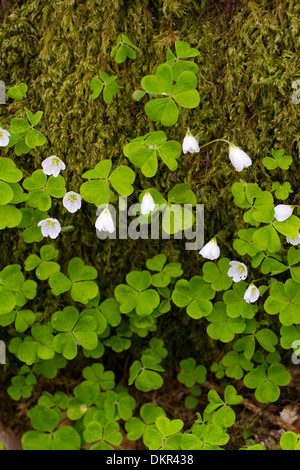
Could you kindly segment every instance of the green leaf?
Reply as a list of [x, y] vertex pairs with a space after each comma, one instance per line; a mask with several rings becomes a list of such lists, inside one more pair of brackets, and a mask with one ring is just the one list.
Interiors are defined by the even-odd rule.
[[42, 431], [50, 432], [54, 430], [60, 421], [61, 415], [55, 410], [39, 404], [29, 410], [28, 415], [30, 417], [32, 426], [35, 430]]
[[171, 98], [156, 98], [158, 99], [153, 99], [147, 102], [145, 106], [145, 111], [148, 117], [155, 122], [161, 122], [165, 126], [169, 127], [174, 125], [177, 121], [179, 114], [177, 106]]
[[149, 93], [154, 94], [163, 94], [170, 95], [172, 91], [172, 72], [170, 67], [166, 64], [163, 64], [158, 67], [155, 75], [149, 75], [144, 77], [141, 82], [142, 87]]
[[171, 420], [168, 418], [163, 416], [159, 416], [156, 420], [155, 423], [159, 431], [162, 435], [163, 437], [167, 437], [177, 433], [181, 430], [184, 424], [182, 420], [178, 419]]
[[83, 183], [80, 188], [80, 193], [83, 199], [88, 202], [96, 205], [97, 207], [103, 204], [108, 204], [110, 195], [109, 185], [108, 181], [104, 180], [94, 180]]
[[25, 178], [23, 182], [23, 186], [25, 189], [30, 191], [39, 189], [43, 188], [46, 184], [47, 180], [47, 174], [46, 176], [42, 169], [39, 170], [35, 170], [30, 177]]
[[0, 179], [8, 183], [15, 183], [21, 180], [23, 175], [22, 171], [16, 168], [14, 161], [9, 158], [2, 157], [1, 159], [0, 157]]
[[13, 134], [17, 134], [26, 133], [30, 131], [30, 126], [27, 120], [20, 118], [13, 118], [10, 123], [10, 132]]
[[292, 431], [287, 431], [281, 436], [280, 441], [280, 445], [283, 451], [284, 450], [290, 450], [288, 451], [295, 450], [299, 450], [299, 434], [296, 433]]
[[110, 104], [118, 90], [118, 85], [116, 81], [111, 81], [104, 86], [103, 95], [103, 96], [105, 103]]
[[28, 109], [25, 106], [25, 109], [28, 119], [33, 127], [37, 125], [41, 119], [43, 115], [43, 113], [42, 111], [38, 111], [34, 114]]
[[130, 440], [134, 440], [134, 441], [142, 437], [145, 428], [145, 424], [138, 418], [137, 417], [133, 417], [126, 421], [125, 424], [125, 429], [127, 433], [127, 438]]
[[198, 106], [200, 102], [200, 97], [198, 91], [194, 89], [197, 87], [197, 76], [193, 72], [189, 71], [184, 71], [179, 77], [174, 87], [172, 95], [175, 101], [181, 106], [188, 108], [194, 108]]
[[6, 314], [12, 311], [16, 304], [16, 298], [15, 294], [4, 287], [0, 285], [0, 315]]
[[13, 198], [14, 195], [13, 191], [10, 186], [6, 183], [2, 181], [0, 181], [0, 205], [5, 205], [9, 203]]
[[180, 183], [182, 184], [177, 184], [169, 191], [168, 196], [168, 201], [171, 203], [176, 203], [189, 204], [193, 206], [197, 204], [197, 199], [195, 195], [191, 189], [191, 184], [189, 183]]
[[13, 87], [9, 88], [7, 92], [9, 97], [16, 100], [20, 100], [19, 101], [27, 97], [26, 93], [27, 93], [28, 88], [27, 84], [22, 82], [17, 85]]
[[175, 288], [172, 294], [172, 299], [175, 304], [180, 307], [187, 307], [187, 314], [193, 318], [198, 319], [208, 315], [211, 313], [213, 306], [210, 300], [214, 297], [215, 293], [209, 284], [208, 284], [199, 276], [194, 276], [190, 281], [182, 280], [177, 281]]
[[60, 175], [56, 176], [58, 177], [50, 176], [46, 184], [46, 188], [50, 196], [57, 198], [62, 198], [66, 193], [66, 183], [64, 178]]
[[261, 228], [257, 229], [253, 235], [253, 243], [256, 248], [261, 251], [268, 251], [272, 253], [275, 253], [281, 250], [281, 243], [278, 235], [275, 229], [270, 224]]
[[97, 278], [98, 274], [97, 270], [94, 267], [86, 265], [79, 257], [75, 257], [69, 262], [68, 269], [69, 276], [72, 282], [88, 280], [93, 280]]
[[72, 286], [72, 284], [70, 280], [63, 273], [59, 272], [55, 272], [50, 276], [49, 280], [49, 284], [54, 295], [59, 295], [65, 292], [69, 291]]
[[109, 180], [113, 187], [120, 195], [125, 196], [129, 196], [134, 190], [132, 184], [135, 179], [135, 175], [134, 171], [130, 168], [126, 166], [120, 166], [114, 170], [110, 175]]
[[7, 205], [3, 206], [0, 206], [0, 230], [1, 230], [7, 227], [10, 228], [18, 226], [22, 219], [22, 212], [18, 209], [13, 206]]
[[176, 40], [175, 42], [175, 46], [176, 54], [178, 58], [189, 58], [198, 56], [201, 53], [195, 48], [191, 48], [191, 47], [187, 42], [179, 40]]
[[98, 77], [94, 77], [91, 81], [90, 85], [92, 92], [93, 90], [92, 99], [96, 99], [100, 94], [103, 88], [104, 84]]
[[71, 289], [71, 295], [72, 299], [83, 304], [87, 304], [89, 300], [90, 300], [96, 297], [99, 291], [98, 285], [95, 282], [91, 281], [81, 281], [74, 283]]
[[269, 352], [274, 352], [275, 350], [274, 346], [277, 344], [278, 340], [276, 334], [272, 331], [268, 329], [260, 329], [256, 334], [256, 338], [257, 340], [263, 348]]
[[241, 317], [235, 318], [231, 318], [227, 316], [226, 312], [226, 308], [225, 304], [221, 302], [217, 302], [214, 306], [212, 313], [206, 318], [211, 322], [207, 328], [207, 332], [210, 337], [216, 340], [219, 340], [226, 343], [231, 341], [237, 333], [241, 333], [245, 328], [245, 322]]
[[43, 146], [47, 141], [46, 137], [42, 134], [34, 129], [30, 129], [25, 138], [25, 142], [28, 147], [30, 148], [34, 148], [39, 146]]

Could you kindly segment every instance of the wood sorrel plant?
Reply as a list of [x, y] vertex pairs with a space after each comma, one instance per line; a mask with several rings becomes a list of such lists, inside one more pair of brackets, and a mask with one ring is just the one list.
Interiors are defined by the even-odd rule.
[[[82, 378], [70, 394], [63, 390], [51, 394], [45, 389], [28, 412], [32, 427], [22, 438], [23, 448], [33, 450], [88, 449], [111, 450], [121, 445], [124, 431], [129, 440], [141, 440], [147, 449], [184, 450], [223, 449], [230, 439], [230, 429], [236, 421], [235, 406], [242, 403], [243, 397], [236, 392], [236, 381], [242, 380], [246, 389], [254, 390], [257, 401], [266, 404], [279, 400], [281, 387], [291, 382], [284, 355], [300, 337], [300, 230], [299, 207], [293, 204], [291, 183], [275, 181], [269, 190], [247, 181], [247, 170], [253, 160], [242, 150], [225, 139], [216, 139], [208, 144], [222, 142], [228, 145], [231, 168], [244, 173], [232, 187], [233, 201], [244, 214], [232, 246], [236, 252], [235, 260], [222, 256], [223, 239], [208, 233], [205, 245], [199, 252], [199, 263], [207, 258], [197, 276], [187, 277], [179, 263], [170, 262], [162, 252], [147, 260], [141, 270], [124, 273], [124, 283], [114, 286], [113, 296], [107, 296], [101, 289], [101, 277], [95, 267], [85, 264], [76, 251], [66, 267], [60, 264], [59, 239], [75, 228], [57, 219], [55, 209], [60, 202], [70, 214], [81, 210], [81, 200], [95, 208], [104, 204], [106, 212], [99, 215], [95, 226], [109, 232], [115, 228], [107, 205], [116, 203], [118, 196], [132, 196], [143, 205], [141, 224], [147, 225], [155, 214], [153, 204], [164, 204], [166, 214], [175, 203], [179, 210], [177, 219], [169, 229], [169, 233], [176, 233], [183, 215], [183, 204], [195, 206], [199, 199], [188, 181], [180, 181], [164, 196], [156, 187], [134, 188], [136, 174], [151, 178], [158, 174], [160, 159], [172, 171], [176, 170], [183, 153], [198, 153], [209, 143], [202, 143], [187, 129], [184, 144], [168, 138], [168, 128], [176, 123], [183, 108], [192, 109], [199, 105], [197, 64], [191, 60], [199, 55], [199, 51], [183, 41], [175, 41], [175, 53], [168, 49], [165, 63], [158, 66], [155, 74], [146, 75], [141, 82], [142, 89], [133, 93], [134, 100], [145, 100], [145, 111], [150, 120], [167, 128], [147, 132], [142, 136], [132, 136], [122, 150], [129, 164], [115, 166], [111, 160], [104, 158], [83, 173], [80, 194], [73, 191], [65, 177], [68, 171], [61, 156], [43, 155], [43, 165], [29, 176], [25, 166], [20, 170], [13, 159], [45, 144], [46, 138], [35, 129], [43, 115], [41, 111], [34, 113], [24, 107], [24, 118], [12, 118], [9, 126], [0, 125], [0, 145], [9, 149], [7, 155], [0, 158], [0, 230], [19, 230], [29, 249], [24, 262], [0, 267], [0, 332], [7, 341], [8, 365], [14, 356], [19, 366], [18, 373], [12, 377], [7, 393], [13, 400], [28, 399], [41, 376], [52, 380], [73, 361], [83, 365]], [[161, 389], [167, 379], [167, 350], [157, 331], [163, 316], [177, 308], [193, 322], [202, 322], [210, 339], [225, 347], [221, 360], [204, 365], [182, 352], [182, 359], [177, 366], [178, 382], [184, 385], [187, 394], [182, 404], [196, 413], [191, 427], [150, 401], [148, 392]], [[103, 99], [108, 104], [119, 92], [115, 75], [110, 77], [103, 71], [91, 81], [92, 99]], [[111, 54], [120, 65], [128, 58], [137, 59], [139, 49], [122, 34]], [[292, 158], [272, 149], [272, 157], [266, 155], [262, 162], [270, 172], [276, 171], [276, 180], [292, 163]], [[199, 396], [205, 388], [208, 369], [226, 385], [223, 391], [209, 390], [205, 410], [198, 411]], [[117, 358], [124, 351], [129, 352], [121, 379], [105, 365], [105, 352]], [[53, 310], [50, 316], [36, 310], [35, 301], [39, 287], [42, 296], [48, 288], [53, 298]], [[288, 431], [281, 441], [282, 449], [298, 448], [299, 435]], [[27, 85], [23, 83], [8, 90], [9, 98], [20, 100], [26, 97]], [[141, 393], [147, 393], [147, 402], [140, 406], [137, 400]], [[137, 356], [136, 339], [144, 345]], [[265, 446], [255, 445], [249, 447], [259, 449]], [[90, 228], [97, 242], [95, 229]], [[147, 193], [147, 204], [142, 200]]]

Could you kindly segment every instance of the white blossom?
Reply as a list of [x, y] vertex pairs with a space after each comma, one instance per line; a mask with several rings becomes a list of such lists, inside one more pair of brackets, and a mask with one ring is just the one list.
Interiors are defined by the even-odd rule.
[[155, 203], [149, 191], [147, 191], [144, 195], [142, 200], [141, 207], [141, 212], [143, 215], [147, 215], [154, 210], [155, 206]]
[[185, 137], [184, 138], [182, 144], [182, 149], [184, 154], [188, 153], [198, 153], [200, 150], [198, 143], [195, 137], [193, 137], [192, 133], [188, 130]]
[[96, 229], [100, 231], [105, 231], [111, 233], [113, 233], [115, 229], [114, 222], [108, 207], [106, 207], [101, 213], [96, 220], [95, 225]]
[[245, 264], [237, 261], [232, 261], [229, 263], [231, 267], [229, 268], [228, 273], [227, 273], [229, 277], [232, 277], [233, 281], [234, 282], [238, 282], [247, 278], [247, 274], [248, 274], [247, 268]]
[[236, 171], [241, 172], [244, 168], [248, 168], [252, 164], [252, 160], [251, 159], [244, 151], [233, 144], [229, 144], [229, 158]]
[[53, 239], [57, 238], [57, 237], [61, 231], [61, 226], [58, 220], [53, 218], [48, 218], [39, 222], [37, 225], [41, 227], [41, 231], [44, 237], [48, 236]]
[[9, 140], [10, 134], [7, 130], [5, 130], [0, 127], [0, 146], [3, 147], [7, 146], [9, 144]]
[[66, 168], [65, 164], [61, 159], [54, 155], [45, 159], [42, 163], [43, 172], [47, 175], [54, 175], [52, 176], [56, 177], [59, 175], [60, 171], [65, 169]]
[[63, 205], [70, 213], [74, 213], [81, 208], [81, 199], [82, 201], [81, 195], [75, 192], [71, 191], [67, 192], [63, 198]]
[[293, 209], [291, 206], [283, 204], [280, 204], [275, 207], [275, 214], [274, 216], [276, 220], [280, 222], [284, 221], [289, 218], [293, 211]]
[[256, 301], [259, 297], [259, 290], [255, 285], [251, 283], [247, 289], [244, 295], [244, 300], [248, 303], [252, 303]]
[[286, 238], [287, 243], [289, 243], [295, 246], [299, 245], [300, 243], [300, 234], [299, 232], [297, 238], [293, 238], [287, 237]]
[[212, 238], [199, 252], [199, 254], [208, 259], [213, 260], [217, 259], [220, 255], [220, 249], [218, 246], [215, 238]]

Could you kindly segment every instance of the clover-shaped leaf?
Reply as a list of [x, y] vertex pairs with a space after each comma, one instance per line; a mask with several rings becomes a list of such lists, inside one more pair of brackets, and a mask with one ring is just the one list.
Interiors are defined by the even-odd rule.
[[285, 181], [282, 185], [278, 182], [274, 182], [272, 185], [271, 192], [275, 191], [275, 195], [277, 199], [284, 200], [288, 198], [290, 193], [293, 193], [293, 190], [291, 188], [291, 184], [287, 181]]
[[[254, 246], [257, 250], [262, 251], [268, 251], [271, 253], [275, 253], [281, 250], [281, 244], [280, 239], [275, 229], [272, 225], [267, 225], [260, 228], [255, 231], [252, 237]], [[282, 224], [285, 222], [278, 222], [278, 224]]]
[[94, 382], [99, 384], [100, 388], [104, 390], [110, 390], [114, 388], [115, 384], [115, 374], [111, 371], [105, 371], [103, 365], [99, 363], [95, 363], [90, 366], [85, 367], [83, 370], [83, 376], [86, 380]]
[[226, 310], [226, 305], [222, 302], [216, 302], [213, 309], [211, 314], [207, 316], [207, 320], [212, 323], [210, 323], [207, 328], [207, 332], [210, 337], [216, 340], [219, 340], [226, 343], [231, 341], [234, 338], [235, 334], [243, 332], [245, 328], [245, 320], [240, 317], [236, 318], [231, 318], [227, 315]]
[[299, 264], [300, 260], [300, 251], [298, 250], [293, 246], [291, 246], [288, 251], [287, 258], [290, 271], [292, 278], [298, 283], [300, 283], [300, 267], [298, 267], [294, 265]]
[[281, 337], [280, 338], [280, 342], [281, 346], [285, 349], [291, 349], [292, 345], [294, 341], [299, 341], [300, 339], [300, 324], [296, 324], [298, 325], [282, 326], [280, 329], [280, 333]]
[[290, 381], [291, 377], [289, 372], [285, 368], [282, 364], [278, 363], [272, 363], [266, 371], [265, 366], [261, 365], [251, 370], [244, 378], [244, 384], [249, 388], [255, 389], [255, 396], [258, 401], [262, 403], [274, 402], [277, 401], [280, 395], [280, 390], [279, 386], [287, 385]]
[[116, 62], [120, 64], [124, 62], [127, 58], [134, 59], [136, 58], [136, 50], [140, 49], [132, 43], [124, 34], [122, 34], [118, 36], [116, 45], [112, 50], [110, 55], [111, 57], [115, 57]]
[[[144, 444], [151, 450], [162, 449], [168, 449], [175, 450], [180, 443], [182, 436], [180, 432], [184, 424], [182, 420], [178, 419], [171, 420], [164, 416], [159, 416], [156, 420], [154, 425], [150, 425], [145, 429], [143, 437]], [[173, 448], [172, 444], [177, 445]]]
[[20, 338], [15, 338], [11, 341], [9, 346], [9, 350], [15, 354], [17, 358], [28, 365], [32, 365], [40, 359], [47, 360], [54, 358], [55, 352], [53, 346], [53, 336], [51, 327], [44, 325], [36, 323], [31, 328], [31, 336], [25, 336], [24, 341]]
[[175, 40], [175, 51], [176, 55], [168, 48], [166, 55], [166, 59], [167, 59], [166, 63], [171, 67], [174, 79], [177, 80], [182, 72], [186, 71], [190, 71], [197, 75], [199, 68], [196, 63], [184, 59], [194, 58], [200, 54], [196, 48], [192, 48], [187, 42], [179, 40]]
[[7, 91], [8, 96], [11, 98], [19, 101], [22, 100], [28, 96], [26, 94], [28, 90], [28, 87], [26, 83], [22, 82], [10, 88]]
[[69, 278], [64, 274], [60, 272], [55, 272], [49, 276], [49, 284], [53, 293], [59, 295], [70, 290], [71, 297], [76, 301], [86, 304], [92, 299], [96, 297], [99, 291], [98, 286], [93, 280], [98, 276], [97, 270], [94, 267], [85, 265], [83, 261], [80, 258], [76, 257], [70, 260], [68, 267]]
[[163, 379], [159, 373], [164, 371], [163, 367], [152, 357], [144, 354], [141, 359], [141, 361], [134, 361], [130, 368], [130, 374], [128, 384], [131, 385], [134, 383], [136, 388], [141, 391], [146, 392], [152, 390], [156, 390], [160, 388], [163, 384]]
[[159, 271], [152, 275], [152, 279], [151, 283], [156, 287], [166, 287], [170, 283], [172, 278], [180, 277], [183, 272], [181, 268], [181, 263], [170, 263], [166, 264], [167, 258], [165, 254], [160, 254], [152, 258], [147, 260], [146, 265], [148, 269], [154, 271]]
[[254, 183], [245, 183], [244, 181], [240, 181], [233, 184], [231, 190], [234, 197], [234, 203], [239, 207], [244, 208], [248, 208], [252, 206], [254, 199], [259, 196], [262, 191], [258, 185]]
[[119, 353], [130, 348], [131, 344], [130, 338], [133, 332], [129, 330], [124, 328], [118, 327], [116, 330], [116, 335], [113, 335], [106, 339], [104, 341], [105, 346], [108, 346], [112, 348], [115, 352]]
[[53, 314], [51, 320], [52, 327], [61, 333], [57, 334], [54, 339], [54, 347], [57, 352], [62, 354], [67, 359], [72, 360], [77, 354], [77, 345], [78, 343], [86, 349], [91, 350], [97, 346], [98, 340], [97, 334], [95, 333], [97, 326], [96, 320], [91, 316], [88, 315], [80, 316], [78, 310], [74, 307], [70, 306], [64, 308], [63, 311], [59, 311]]
[[179, 365], [181, 369], [177, 376], [178, 380], [182, 383], [187, 387], [192, 388], [196, 383], [200, 384], [205, 382], [207, 370], [204, 366], [200, 365], [197, 366], [194, 358], [188, 358], [180, 361]]
[[175, 124], [179, 115], [177, 104], [187, 108], [193, 108], [197, 107], [200, 101], [199, 93], [196, 89], [197, 85], [197, 77], [192, 71], [188, 70], [183, 71], [178, 77], [175, 84], [173, 85], [174, 76], [171, 67], [167, 64], [161, 64], [157, 69], [155, 75], [148, 75], [143, 78], [141, 83], [144, 90], [151, 95], [162, 95], [167, 97], [153, 99], [147, 102], [145, 106], [145, 112], [150, 119], [156, 122], [160, 122], [166, 126], [171, 126]]
[[52, 261], [58, 254], [58, 250], [51, 245], [43, 245], [40, 250], [40, 256], [33, 254], [28, 256], [28, 257], [25, 261], [25, 270], [28, 271], [35, 269], [35, 273], [39, 280], [45, 280], [49, 278], [54, 272], [60, 271], [60, 267], [58, 263]]
[[156, 132], [149, 133], [144, 136], [133, 139], [123, 149], [124, 154], [136, 167], [141, 168], [142, 173], [147, 177], [152, 177], [157, 173], [158, 165], [158, 157], [160, 157], [171, 171], [176, 170], [178, 165], [177, 160], [181, 153], [181, 144], [175, 141], [168, 141], [164, 131], [154, 131]]
[[232, 278], [227, 275], [228, 271], [230, 267], [229, 262], [230, 260], [226, 258], [222, 258], [218, 261], [218, 265], [212, 262], [206, 262], [203, 266], [203, 278], [206, 282], [210, 283], [212, 288], [217, 291], [229, 289], [232, 284]]
[[48, 211], [51, 207], [52, 204], [51, 197], [60, 198], [64, 196], [66, 192], [65, 182], [64, 178], [60, 174], [56, 177], [50, 176], [47, 181], [47, 175], [41, 169], [33, 172], [31, 176], [24, 179], [23, 184], [24, 188], [29, 191], [29, 197], [28, 204], [32, 207], [36, 208], [41, 211]]
[[178, 281], [172, 294], [172, 301], [179, 307], [186, 307], [187, 314], [192, 318], [197, 319], [201, 318], [210, 314], [214, 305], [209, 301], [215, 296], [215, 292], [210, 285], [205, 282], [201, 276], [194, 276], [189, 281], [182, 279]]
[[252, 237], [255, 231], [254, 227], [249, 229], [240, 229], [238, 232], [239, 239], [234, 240], [233, 245], [234, 249], [241, 255], [243, 256], [247, 254], [252, 257], [256, 255], [258, 251], [257, 250], [253, 245]]
[[123, 313], [129, 313], [135, 308], [137, 315], [144, 316], [150, 315], [159, 304], [160, 298], [158, 293], [153, 289], [148, 289], [151, 283], [151, 276], [149, 271], [133, 271], [126, 276], [127, 285], [123, 284], [116, 286], [115, 293], [116, 298], [120, 304], [120, 311]]
[[269, 170], [273, 170], [279, 167], [280, 168], [284, 170], [287, 170], [290, 166], [292, 162], [292, 157], [290, 156], [285, 155], [285, 150], [283, 149], [276, 151], [272, 148], [272, 157], [266, 157], [263, 159], [263, 163], [265, 167]]
[[243, 281], [238, 282], [234, 284], [232, 289], [225, 292], [223, 296], [223, 299], [226, 305], [226, 314], [231, 318], [235, 318], [240, 317], [249, 319], [254, 317], [258, 310], [258, 306], [250, 303], [245, 302], [244, 297], [247, 287], [247, 283]]
[[112, 164], [111, 160], [103, 160], [96, 164], [94, 170], [88, 170], [81, 176], [90, 180], [81, 185], [80, 189], [80, 193], [83, 199], [88, 202], [94, 204], [98, 207], [102, 204], [108, 204], [111, 196], [110, 184], [121, 196], [128, 196], [133, 193], [133, 188], [132, 184], [135, 178], [135, 173], [129, 167], [123, 166], [118, 167], [110, 173]]
[[234, 424], [235, 420], [235, 413], [233, 409], [229, 405], [233, 405], [238, 404], [242, 401], [242, 397], [238, 395], [234, 387], [230, 385], [226, 387], [224, 394], [225, 401], [223, 401], [217, 392], [213, 389], [208, 392], [208, 397], [209, 403], [206, 407], [204, 413], [204, 420], [209, 421], [213, 424], [222, 426], [226, 428], [230, 427]]
[[100, 70], [100, 78], [96, 76], [91, 81], [90, 87], [93, 92], [92, 99], [96, 99], [99, 95], [103, 88], [103, 98], [105, 103], [109, 104], [118, 90], [118, 85], [116, 81], [117, 77], [116, 75], [110, 77], [104, 72]]
[[243, 354], [239, 354], [235, 351], [230, 351], [224, 355], [221, 361], [222, 364], [225, 368], [225, 372], [227, 377], [233, 378], [239, 381], [243, 376], [245, 371], [250, 371], [253, 366], [250, 360], [246, 358]]
[[299, 284], [292, 279], [288, 279], [285, 283], [280, 282], [276, 282], [271, 285], [270, 294], [266, 300], [264, 304], [265, 311], [270, 314], [275, 314], [280, 313], [279, 317], [280, 321], [283, 325], [288, 326], [294, 323], [300, 323], [300, 299]]

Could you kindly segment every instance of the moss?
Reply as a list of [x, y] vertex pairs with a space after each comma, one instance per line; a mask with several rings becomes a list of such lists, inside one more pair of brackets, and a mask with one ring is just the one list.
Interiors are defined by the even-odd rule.
[[[29, 85], [28, 99], [23, 102], [10, 102], [1, 109], [1, 121], [7, 125], [10, 118], [24, 116], [24, 104], [34, 111], [41, 109], [45, 113], [39, 128], [47, 136], [48, 142], [44, 147], [18, 159], [17, 163], [29, 174], [39, 167], [44, 158], [56, 153], [67, 164], [66, 177], [68, 190], [79, 191], [82, 172], [93, 167], [100, 159], [111, 158], [114, 166], [129, 163], [121, 151], [129, 139], [161, 127], [151, 122], [145, 115], [143, 102], [133, 102], [131, 96], [145, 74], [151, 73], [164, 60], [167, 47], [172, 47], [176, 39], [183, 39], [200, 50], [198, 79], [201, 102], [197, 109], [183, 112], [175, 127], [166, 130], [168, 138], [180, 140], [184, 137], [187, 127], [199, 135], [201, 144], [222, 137], [239, 144], [255, 161], [247, 174], [248, 181], [259, 182], [263, 187], [270, 188], [271, 181], [261, 162], [263, 157], [270, 155], [271, 148], [283, 148], [294, 157], [294, 169], [283, 176], [293, 184], [295, 204], [299, 201], [299, 119], [300, 107], [291, 103], [292, 82], [300, 76], [300, 58], [298, 53], [300, 41], [299, 4], [297, 0], [218, 1], [172, 0], [64, 0], [57, 2], [42, 0], [19, 1], [9, 4], [3, 13], [0, 57], [1, 77], [9, 87], [23, 80]], [[98, 269], [100, 289], [103, 297], [112, 295], [115, 286], [123, 281], [128, 270], [144, 268], [147, 258], [161, 251], [167, 254], [170, 261], [182, 261], [186, 276], [200, 274], [203, 261], [195, 252], [186, 252], [181, 241], [141, 241], [97, 240], [94, 227], [95, 208], [83, 203], [83, 210], [74, 216], [67, 213], [55, 202], [50, 214], [60, 219], [64, 225], [75, 224], [76, 230], [61, 237], [59, 243], [61, 264], [64, 271], [71, 257], [79, 256]], [[163, 165], [151, 182], [138, 173], [135, 186], [136, 191], [152, 185], [165, 195], [175, 182], [191, 181], [200, 203], [205, 205], [205, 239], [217, 234], [222, 241], [222, 255], [233, 257], [232, 241], [242, 224], [240, 211], [232, 204], [231, 185], [240, 178], [228, 162], [228, 148], [221, 143], [204, 148], [201, 154], [187, 160], [182, 157], [177, 171], [170, 173]], [[200, 330], [204, 330], [204, 324], [197, 329], [182, 324], [181, 313], [175, 312], [162, 321], [161, 332], [166, 341], [174, 334], [174, 347], [178, 352], [178, 342], [183, 341], [187, 349], [204, 352], [199, 340]], [[100, 71], [118, 75], [119, 92], [110, 105], [106, 105], [101, 98], [92, 101], [89, 81]], [[1, 244], [9, 248], [2, 256], [3, 264], [22, 261], [39, 246], [25, 244], [17, 230], [1, 232]], [[119, 66], [109, 55], [119, 33], [124, 33], [141, 48], [135, 61], [129, 60]], [[50, 314], [60, 303], [50, 295], [39, 308]]]

